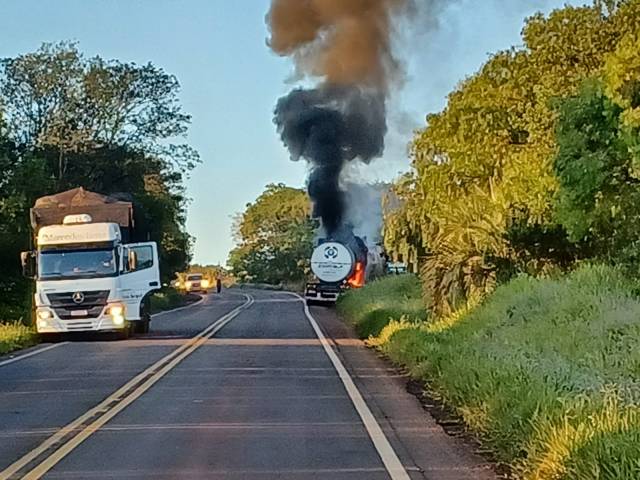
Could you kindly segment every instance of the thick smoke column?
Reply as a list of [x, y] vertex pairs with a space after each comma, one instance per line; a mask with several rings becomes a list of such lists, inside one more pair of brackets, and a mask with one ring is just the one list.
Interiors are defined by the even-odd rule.
[[299, 74], [320, 79], [320, 85], [313, 89], [297, 89], [279, 100], [275, 110], [275, 124], [294, 161], [304, 157], [312, 166], [308, 187], [308, 191], [314, 203], [315, 215], [321, 218], [328, 235], [332, 235], [340, 228], [346, 208], [346, 197], [340, 186], [340, 175], [346, 162], [357, 159], [366, 163], [383, 154], [386, 129], [386, 114], [385, 103], [390, 84], [398, 73], [398, 64], [391, 54], [391, 22], [394, 15], [400, 12], [409, 0], [273, 0], [267, 19], [271, 32], [270, 46], [277, 54], [293, 57]]

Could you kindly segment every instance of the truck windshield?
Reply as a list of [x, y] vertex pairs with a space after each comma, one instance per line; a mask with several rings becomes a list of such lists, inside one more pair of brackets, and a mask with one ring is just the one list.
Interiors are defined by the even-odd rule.
[[114, 275], [117, 271], [116, 266], [116, 254], [113, 248], [101, 248], [97, 249], [88, 249], [74, 250], [54, 249], [41, 251], [39, 257], [39, 278], [44, 279], [69, 278], [82, 278], [108, 276]]

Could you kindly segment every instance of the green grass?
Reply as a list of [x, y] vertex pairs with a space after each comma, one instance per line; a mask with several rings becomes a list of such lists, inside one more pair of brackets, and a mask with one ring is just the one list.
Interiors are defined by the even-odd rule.
[[[468, 426], [493, 449], [498, 459], [512, 466], [515, 478], [531, 480], [568, 479], [634, 480], [640, 478], [640, 301], [637, 297], [637, 285], [611, 267], [585, 266], [566, 276], [554, 279], [517, 278], [502, 286], [479, 307], [444, 321], [417, 324], [405, 321], [391, 321], [372, 342], [396, 362], [408, 366], [413, 375], [424, 380], [435, 395], [457, 410]], [[392, 292], [397, 279], [388, 279], [376, 285], [378, 293]], [[353, 306], [371, 294], [366, 289], [351, 294], [364, 298], [348, 300]], [[402, 311], [408, 302], [400, 297], [398, 310]], [[344, 314], [352, 315], [355, 310], [340, 308]], [[388, 307], [390, 299], [377, 300]]]
[[338, 310], [343, 317], [351, 321], [362, 338], [374, 337], [378, 336], [384, 327], [389, 323], [390, 319], [398, 319], [402, 317], [412, 320], [423, 320], [427, 317], [422, 300], [422, 293], [418, 278], [413, 275], [390, 276], [373, 282], [362, 289], [352, 290], [340, 297], [338, 304]]
[[38, 343], [38, 337], [35, 331], [31, 328], [19, 323], [0, 323], [0, 355], [3, 355], [19, 349], [28, 347]]
[[151, 313], [156, 313], [184, 306], [197, 300], [200, 296], [193, 294], [185, 294], [171, 287], [165, 287], [151, 296], [150, 303]]

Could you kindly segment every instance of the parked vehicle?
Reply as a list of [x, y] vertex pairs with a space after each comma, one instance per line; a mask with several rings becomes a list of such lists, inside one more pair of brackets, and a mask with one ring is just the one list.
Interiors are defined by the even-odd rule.
[[89, 331], [117, 332], [124, 338], [131, 332], [148, 333], [150, 320], [148, 300], [152, 292], [160, 287], [160, 281], [157, 246], [155, 242], [128, 243], [134, 236], [133, 203], [91, 192], [79, 188], [58, 194], [38, 199], [31, 211], [31, 219], [35, 240], [36, 249], [22, 254], [23, 270], [26, 275], [36, 280], [35, 306], [37, 331], [42, 334]]
[[192, 273], [186, 275], [183, 288], [187, 293], [196, 292], [207, 294], [208, 290], [211, 286], [211, 281], [203, 276], [203, 274], [197, 273]]

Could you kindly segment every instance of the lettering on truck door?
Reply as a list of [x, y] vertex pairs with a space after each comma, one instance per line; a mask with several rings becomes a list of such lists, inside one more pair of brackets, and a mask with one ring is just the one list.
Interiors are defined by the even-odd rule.
[[140, 309], [141, 303], [145, 296], [152, 291], [160, 288], [160, 280], [158, 260], [157, 247], [154, 242], [143, 243], [126, 245], [123, 250], [123, 272], [121, 288], [122, 296], [126, 306], [126, 316], [128, 320], [138, 320], [140, 317]]

